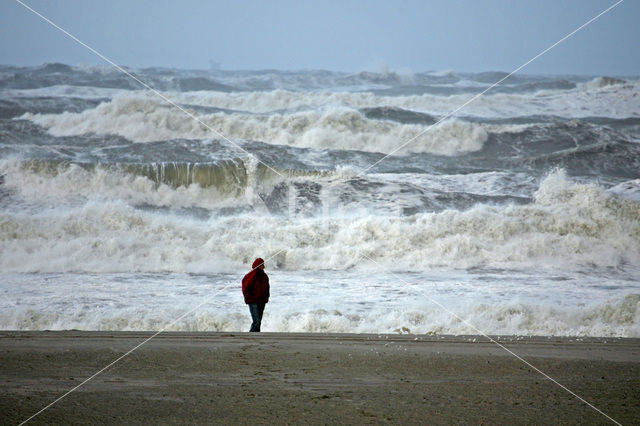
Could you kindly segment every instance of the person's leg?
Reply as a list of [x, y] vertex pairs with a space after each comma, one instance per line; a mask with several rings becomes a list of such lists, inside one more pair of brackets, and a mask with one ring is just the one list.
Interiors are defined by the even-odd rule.
[[262, 320], [265, 307], [265, 303], [259, 303], [258, 306], [259, 321], [258, 326], [258, 331], [260, 331], [261, 323]]
[[250, 332], [259, 332], [260, 330], [261, 314], [259, 307], [257, 303], [252, 303], [248, 304], [250, 312], [252, 318], [252, 322], [250, 330]]

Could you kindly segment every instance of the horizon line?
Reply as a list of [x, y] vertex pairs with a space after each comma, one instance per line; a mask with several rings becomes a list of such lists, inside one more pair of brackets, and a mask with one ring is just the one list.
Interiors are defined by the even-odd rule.
[[[379, 75], [388, 75], [409, 76], [422, 74], [441, 73], [445, 75], [449, 73], [456, 74], [473, 74], [498, 73], [508, 74], [507, 71], [495, 69], [488, 69], [480, 71], [475, 71], [448, 69], [433, 69], [417, 71], [411, 70], [405, 67], [394, 69], [390, 68], [377, 70], [363, 69], [355, 71], [320, 68], [294, 68], [290, 69], [280, 68], [240, 68], [236, 69], [230, 68], [181, 68], [177, 66], [158, 65], [142, 66], [120, 65], [124, 68], [143, 71], [152, 69], [214, 73], [220, 72], [326, 72], [353, 75], [368, 73]], [[550, 72], [542, 73], [537, 73], [523, 72], [515, 75], [526, 76], [568, 76], [591, 77], [640, 77], [640, 73], [636, 74], [580, 73], [554, 73]], [[48, 65], [63, 65], [71, 67], [109, 67], [100, 63], [68, 63], [56, 61], [38, 63], [36, 64], [22, 64], [0, 63], [0, 67], [31, 68], [35, 68], [44, 67]]]

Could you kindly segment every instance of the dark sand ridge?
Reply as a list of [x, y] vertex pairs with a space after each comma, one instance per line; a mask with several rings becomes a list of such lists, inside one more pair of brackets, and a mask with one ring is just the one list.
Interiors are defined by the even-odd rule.
[[[318, 423], [339, 423], [448, 424], [453, 423], [528, 424], [534, 423], [593, 424], [613, 424], [606, 418], [484, 337], [338, 334], [240, 333], [162, 333], [33, 419], [29, 424], [238, 423], [281, 424]], [[140, 332], [4, 332], [0, 332], [0, 423], [19, 424], [153, 334]], [[640, 339], [586, 338], [582, 339], [501, 337], [498, 341], [624, 425], [640, 422]]]

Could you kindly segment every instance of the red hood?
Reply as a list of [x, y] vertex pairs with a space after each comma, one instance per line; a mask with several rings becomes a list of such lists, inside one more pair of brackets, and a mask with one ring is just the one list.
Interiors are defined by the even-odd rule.
[[246, 274], [242, 280], [242, 287], [245, 303], [267, 303], [269, 298], [269, 278], [265, 272], [257, 268], [264, 263], [264, 259], [258, 258], [252, 263], [252, 270]]

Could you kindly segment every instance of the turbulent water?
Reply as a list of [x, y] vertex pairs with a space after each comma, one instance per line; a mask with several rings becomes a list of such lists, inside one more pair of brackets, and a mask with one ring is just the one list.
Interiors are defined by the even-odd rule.
[[191, 71], [160, 69], [130, 70], [182, 110], [112, 68], [51, 64], [30, 68], [0, 66], [0, 329], [175, 330], [248, 330], [249, 314], [238, 286], [254, 258], [265, 257], [272, 287], [263, 325], [264, 331], [302, 331], [576, 335], [640, 337], [640, 82], [638, 77], [512, 76], [450, 117], [451, 112], [507, 74], [435, 72], [410, 75], [316, 71]]

